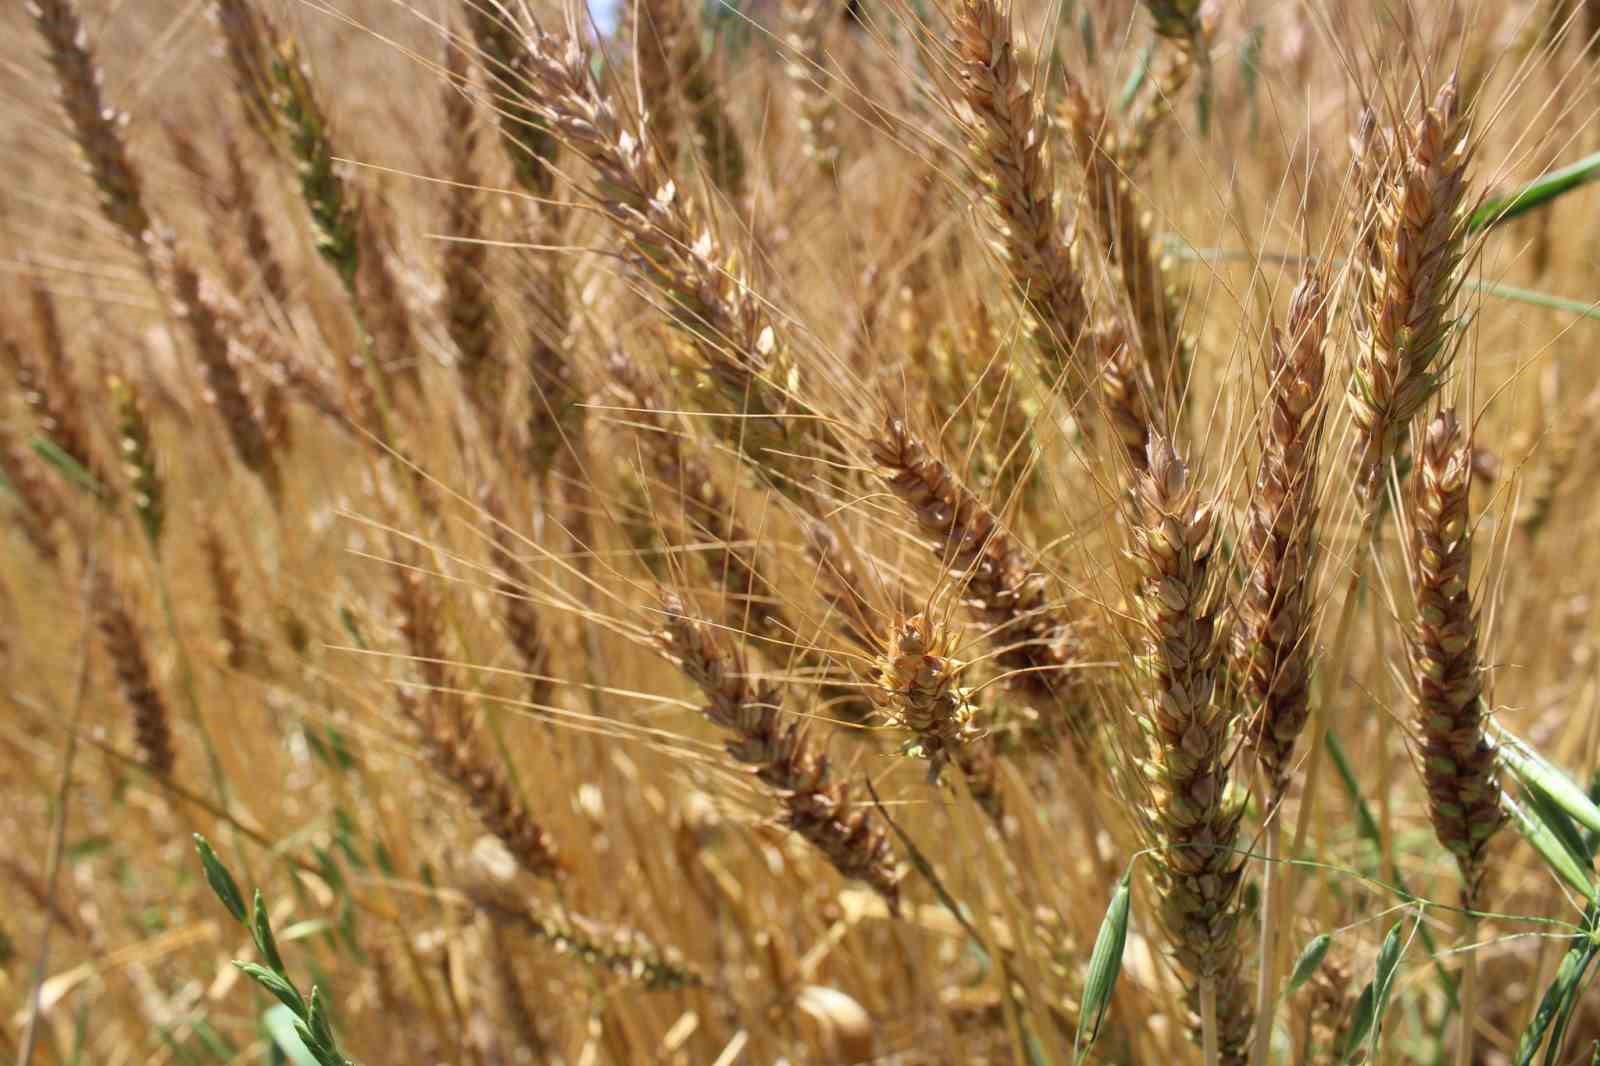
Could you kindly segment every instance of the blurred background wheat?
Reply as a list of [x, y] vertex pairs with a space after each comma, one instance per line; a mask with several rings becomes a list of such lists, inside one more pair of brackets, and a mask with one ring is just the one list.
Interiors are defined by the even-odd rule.
[[8, 170], [0, 205], [0, 587], [0, 1053], [19, 1063], [1102, 1063], [1600, 1062], [1595, 846], [1600, 839], [1600, 548], [1592, 535], [1600, 305], [1600, 4], [1149, 0], [779, 0], [748, 6], [633, 0], [592, 12], [545, 0], [25, 0], [0, 10], [0, 130]]

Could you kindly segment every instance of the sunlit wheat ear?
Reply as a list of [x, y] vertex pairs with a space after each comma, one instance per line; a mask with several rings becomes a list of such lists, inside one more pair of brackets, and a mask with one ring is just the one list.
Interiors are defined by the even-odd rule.
[[1126, 133], [1079, 80], [1068, 76], [1060, 113], [1077, 158], [1087, 214], [1117, 276], [1132, 319], [1132, 337], [1144, 367], [1144, 374], [1153, 385], [1156, 409], [1169, 412], [1185, 393], [1190, 340], [1182, 335], [1180, 308], [1175, 299], [1152, 233], [1149, 215], [1136, 196], [1132, 172], [1136, 162], [1126, 141]]
[[247, 628], [244, 605], [240, 589], [238, 568], [220, 531], [208, 514], [201, 517], [201, 551], [204, 557], [224, 660], [231, 669], [238, 670], [263, 662], [262, 650]]
[[413, 723], [427, 760], [438, 773], [458, 789], [486, 830], [495, 835], [525, 871], [538, 878], [559, 878], [566, 875], [554, 839], [533, 816], [504, 773], [482, 745], [466, 696], [452, 689], [438, 601], [427, 575], [408, 566], [394, 566], [395, 587], [393, 600], [402, 636], [425, 688], [419, 691], [403, 689], [396, 694], [402, 714]]
[[1325, 339], [1328, 323], [1327, 292], [1320, 275], [1311, 274], [1301, 279], [1293, 294], [1286, 328], [1273, 331], [1267, 365], [1267, 391], [1259, 421], [1261, 453], [1249, 502], [1242, 545], [1246, 576], [1234, 633], [1234, 657], [1248, 719], [1243, 730], [1271, 787], [1268, 802], [1274, 805], [1286, 787], [1297, 740], [1308, 719], [1312, 645], [1314, 565], [1318, 540], [1318, 457], [1324, 421]]
[[106, 384], [112, 400], [116, 422], [116, 440], [121, 469], [129, 491], [129, 502], [151, 546], [159, 546], [165, 519], [165, 486], [158, 467], [154, 444], [142, 394], [135, 384], [113, 375]]
[[1229, 787], [1238, 714], [1225, 674], [1223, 634], [1219, 630], [1220, 576], [1210, 568], [1219, 535], [1216, 511], [1200, 503], [1189, 469], [1163, 437], [1153, 437], [1146, 472], [1138, 483], [1132, 555], [1139, 571], [1136, 589], [1139, 661], [1145, 681], [1136, 716], [1143, 742], [1134, 746], [1135, 769], [1143, 783], [1138, 817], [1151, 848], [1162, 924], [1191, 996], [1215, 995], [1215, 1035], [1225, 1061], [1242, 1061], [1252, 1026], [1238, 931], [1243, 912], [1238, 895], [1246, 864], [1235, 848], [1246, 795]]
[[216, 409], [236, 455], [244, 467], [257, 476], [276, 502], [284, 488], [278, 458], [270, 447], [254, 401], [247, 392], [235, 361], [234, 341], [240, 334], [239, 316], [233, 307], [224, 304], [220, 293], [204, 279], [180, 249], [168, 240], [159, 244], [156, 262], [168, 290], [174, 314], [187, 327], [206, 389], [205, 397]]
[[663, 168], [659, 154], [636, 123], [623, 115], [593, 77], [586, 48], [576, 39], [535, 32], [529, 39], [528, 87], [538, 111], [566, 143], [596, 170], [598, 203], [626, 240], [628, 261], [658, 297], [663, 310], [692, 345], [711, 393], [695, 397], [714, 401], [719, 415], [711, 423], [772, 486], [808, 508], [816, 503], [801, 487], [815, 480], [815, 464], [809, 457], [839, 450], [829, 444], [832, 434], [820, 420], [794, 416], [810, 413], [795, 392], [801, 379], [777, 322], [753, 289], [738, 258], [725, 252], [716, 231], [687, 190]]
[[1369, 502], [1382, 485], [1384, 468], [1449, 369], [1459, 341], [1453, 307], [1462, 283], [1467, 245], [1469, 123], [1459, 108], [1456, 80], [1451, 78], [1416, 119], [1380, 134], [1368, 115], [1355, 142], [1358, 199], [1374, 206], [1370, 216], [1358, 211], [1358, 270], [1357, 356], [1349, 397], [1357, 439], [1356, 491]]
[[558, 954], [607, 971], [655, 991], [705, 987], [707, 979], [684, 961], [680, 952], [660, 947], [636, 930], [605, 926], [564, 909], [558, 911], [518, 893], [514, 870], [501, 849], [484, 847], [482, 842], [473, 848], [466, 898], [501, 931], [521, 933], [548, 946]]
[[1428, 810], [1438, 839], [1456, 858], [1465, 882], [1465, 906], [1477, 907], [1484, 876], [1487, 841], [1506, 820], [1494, 752], [1485, 734], [1482, 665], [1479, 659], [1479, 620], [1470, 592], [1472, 523], [1469, 508], [1472, 451], [1466, 434], [1452, 410], [1444, 410], [1428, 425], [1411, 483], [1409, 505], [1412, 580], [1417, 613], [1407, 642], [1421, 771], [1428, 793]]
[[762, 569], [755, 532], [747, 528], [737, 513], [736, 505], [705, 460], [680, 418], [664, 413], [665, 404], [653, 384], [629, 358], [614, 352], [607, 364], [621, 402], [628, 408], [625, 418], [647, 432], [638, 433], [639, 456], [649, 474], [671, 493], [696, 541], [705, 544], [704, 557], [714, 585], [724, 594], [726, 620], [735, 630], [770, 641], [790, 639], [796, 631], [783, 611], [775, 581]]
[[495, 585], [505, 634], [517, 656], [517, 667], [527, 675], [527, 697], [534, 708], [549, 707], [554, 686], [548, 676], [550, 665], [550, 649], [538, 611], [518, 577], [521, 570], [517, 560], [517, 536], [507, 524], [508, 516], [503, 504], [492, 488], [486, 487], [481, 504], [490, 527], [489, 538], [490, 561], [496, 572]]
[[1065, 397], [1070, 404], [1083, 394], [1094, 376], [1078, 346], [1090, 324], [1088, 301], [1069, 234], [1062, 220], [1057, 199], [1058, 182], [1050, 155], [1046, 124], [1033, 89], [1025, 83], [1012, 30], [1010, 0], [962, 0], [953, 15], [947, 57], [963, 96], [952, 103], [962, 118], [969, 141], [969, 165], [978, 176], [993, 217], [993, 241], [1006, 260], [1012, 281], [1032, 314], [1034, 338], [1049, 382], [1065, 379]]
[[965, 585], [963, 597], [977, 619], [989, 627], [989, 638], [1000, 650], [996, 658], [1003, 668], [1016, 672], [1014, 683], [1050, 717], [1046, 729], [1064, 729], [1082, 742], [1091, 731], [1089, 703], [1075, 681], [1070, 647], [1076, 627], [1063, 609], [1049, 601], [1044, 576], [1034, 569], [1023, 546], [1010, 529], [979, 498], [898, 419], [888, 420], [869, 445], [888, 489], [907, 507], [938, 560]]
[[891, 725], [913, 734], [905, 753], [929, 761], [928, 780], [936, 783], [945, 765], [954, 760], [966, 772], [969, 766], [978, 773], [968, 781], [975, 799], [998, 811], [998, 799], [993, 780], [993, 761], [974, 758], [971, 750], [983, 739], [972, 694], [963, 681], [967, 664], [955, 656], [958, 635], [940, 619], [926, 611], [895, 620], [877, 658], [878, 676], [874, 698]]
[[246, 259], [244, 266], [245, 278], [259, 281], [260, 293], [273, 307], [281, 310], [290, 307], [290, 284], [282, 261], [272, 243], [266, 215], [256, 189], [253, 171], [244, 146], [234, 137], [230, 136], [224, 139], [224, 150], [228, 168], [227, 201], [241, 236]]
[[462, 13], [468, 25], [482, 61], [492, 104], [498, 116], [502, 143], [518, 184], [534, 197], [547, 197], [553, 189], [555, 173], [551, 165], [560, 149], [560, 142], [528, 97], [531, 86], [529, 67], [532, 57], [523, 28], [511, 12], [511, 6], [494, 0], [461, 0]]
[[54, 75], [57, 95], [72, 127], [74, 139], [87, 171], [98, 189], [103, 216], [121, 231], [131, 246], [143, 254], [145, 236], [152, 224], [143, 196], [141, 176], [128, 155], [122, 132], [125, 117], [107, 103], [102, 94], [102, 74], [93, 57], [87, 33], [73, 0], [30, 0], [25, 6], [45, 44], [46, 55]]
[[114, 670], [122, 697], [132, 713], [134, 736], [142, 763], [154, 773], [165, 777], [173, 771], [175, 758], [169, 713], [164, 699], [153, 678], [143, 635], [129, 613], [117, 587], [104, 570], [96, 570], [92, 578], [92, 612], [105, 650]]
[[1085, 344], [1095, 354], [1098, 368], [1097, 386], [1101, 410], [1117, 442], [1121, 445], [1127, 468], [1136, 476], [1145, 470], [1152, 436], [1161, 433], [1165, 424], [1158, 398], [1160, 386], [1152, 375], [1150, 363], [1121, 322], [1110, 316], [1103, 316]]
[[665, 625], [658, 642], [709, 700], [702, 712], [709, 721], [732, 735], [726, 746], [730, 757], [752, 768], [757, 778], [776, 791], [783, 812], [779, 821], [816, 847], [842, 875], [867, 883], [897, 912], [899, 905], [899, 874], [886, 828], [872, 811], [852, 804], [848, 788], [833, 777], [827, 756], [817, 750], [804, 723], [782, 713], [783, 686], [769, 682], [756, 682], [745, 673], [743, 662], [720, 643], [711, 627], [690, 613], [678, 596], [668, 593], [663, 600]]
[[265, 23], [265, 17], [254, 0], [215, 0], [211, 13], [222, 42], [222, 51], [251, 128], [263, 139], [272, 140], [277, 121], [277, 109], [273, 99], [273, 74], [269, 27]]
[[360, 219], [352, 191], [333, 163], [338, 153], [331, 138], [327, 118], [315, 94], [296, 43], [288, 37], [270, 43], [271, 100], [276, 114], [276, 131], [287, 144], [298, 176], [301, 195], [310, 217], [315, 246], [319, 255], [333, 268], [347, 290], [354, 294], [361, 250], [359, 244]]
[[[702, 48], [701, 8], [684, 0], [648, 0], [639, 10], [641, 21], [648, 24], [643, 41], [657, 40], [666, 66], [664, 73], [687, 111], [688, 129], [714, 183], [735, 202], [743, 196], [747, 163], [742, 137], [726, 109], [724, 88], [713, 69], [718, 57]], [[668, 143], [674, 142], [683, 131], [676, 129], [667, 131]], [[653, 100], [646, 98], [647, 108]]]

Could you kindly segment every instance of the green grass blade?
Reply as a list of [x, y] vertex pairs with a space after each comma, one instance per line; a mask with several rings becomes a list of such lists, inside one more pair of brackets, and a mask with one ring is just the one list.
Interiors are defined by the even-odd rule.
[[194, 839], [206, 879], [214, 892], [238, 922], [244, 923], [246, 919], [246, 907], [238, 886], [205, 837], [195, 832]]
[[297, 1032], [295, 1015], [286, 1007], [280, 1004], [269, 1007], [262, 1017], [263, 1026], [277, 1047], [294, 1066], [318, 1066], [317, 1062]]
[[1591, 903], [1595, 903], [1600, 897], [1588, 874], [1569, 852], [1556, 833], [1530, 809], [1508, 795], [1503, 800], [1517, 829], [1541, 856], [1555, 873], [1581, 894]]
[[54, 468], [69, 482], [99, 500], [107, 500], [110, 495], [109, 489], [79, 462], [48, 438], [41, 436], [33, 439], [30, 443], [35, 454], [48, 465]]
[[1093, 947], [1079, 1016], [1074, 1048], [1075, 1061], [1081, 1062], [1095, 1042], [1108, 1009], [1121, 967], [1129, 923], [1131, 902], [1131, 868], [1115, 888]]
[[1305, 984], [1315, 973], [1322, 963], [1331, 946], [1332, 934], [1324, 933], [1313, 938], [1303, 950], [1295, 964], [1284, 992], [1285, 997], [1291, 995]]
[[[1359, 781], [1338, 738], [1330, 731], [1326, 737], [1326, 747], [1333, 765], [1356, 812], [1357, 832], [1381, 855], [1380, 831], [1377, 822], [1361, 792]], [[1429, 927], [1425, 923], [1418, 926], [1418, 934], [1425, 950], [1433, 960], [1436, 973], [1444, 991], [1451, 1012], [1459, 1007], [1457, 981], [1439, 958], [1436, 942]], [[1391, 872], [1397, 893], [1407, 901], [1416, 900], [1397, 868]]]
[[1488, 229], [1545, 205], [1576, 188], [1600, 179], [1600, 151], [1570, 165], [1536, 179], [1510, 195], [1489, 200], [1476, 210], [1468, 221], [1468, 232], [1476, 232]]
[[1569, 817], [1589, 830], [1600, 832], [1600, 809], [1573, 779], [1509, 731], [1502, 728], [1495, 731], [1500, 742], [1497, 749], [1502, 761], [1524, 786], [1546, 797]]
[[1401, 933], [1404, 925], [1403, 921], [1395, 923], [1385, 938], [1378, 956], [1374, 981], [1375, 988], [1371, 1035], [1371, 1061], [1378, 1061], [1377, 1054], [1383, 1031], [1383, 1019], [1393, 992], [1395, 976], [1404, 948]]

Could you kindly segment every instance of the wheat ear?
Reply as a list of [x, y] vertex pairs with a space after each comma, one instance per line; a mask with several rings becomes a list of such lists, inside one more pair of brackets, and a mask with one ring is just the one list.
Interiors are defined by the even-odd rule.
[[816, 751], [805, 725], [785, 718], [781, 710], [782, 686], [770, 683], [754, 683], [745, 672], [742, 661], [718, 641], [709, 625], [691, 614], [679, 597], [669, 594], [662, 599], [666, 622], [658, 641], [709, 700], [702, 712], [709, 721], [732, 734], [726, 749], [735, 760], [753, 768], [757, 778], [778, 792], [784, 811], [781, 822], [817, 848], [842, 875], [867, 883], [897, 912], [899, 905], [899, 877], [887, 832], [872, 811], [853, 805], [847, 787], [833, 778], [827, 756]]
[[1081, 743], [1090, 727], [1088, 705], [1072, 678], [1069, 644], [1076, 626], [1061, 608], [1048, 602], [1044, 577], [1032, 567], [1022, 545], [1002, 521], [898, 419], [890, 419], [871, 442], [872, 453], [889, 488], [911, 512], [942, 564], [965, 581], [965, 600], [979, 620], [989, 627], [989, 639], [1000, 648], [997, 658], [1003, 668], [1016, 672], [1015, 684], [1056, 715]]
[[1089, 305], [1070, 240], [1059, 216], [1056, 176], [1048, 151], [1047, 127], [1032, 88], [1024, 83], [1011, 26], [1012, 10], [1009, 0], [962, 0], [953, 17], [949, 44], [962, 93], [961, 112], [970, 144], [970, 157], [994, 218], [995, 240], [1005, 257], [1012, 279], [1032, 314], [1035, 338], [1050, 380], [1065, 379], [1067, 400], [1075, 403], [1093, 377], [1077, 349], [1089, 325]]
[[134, 513], [152, 547], [159, 547], [165, 519], [165, 489], [158, 467], [154, 445], [141, 391], [131, 383], [114, 375], [106, 382], [116, 413], [117, 446]]
[[113, 581], [103, 570], [97, 570], [92, 578], [95, 621], [114, 671], [124, 700], [132, 710], [135, 740], [145, 766], [154, 773], [164, 777], [171, 774], [175, 761], [169, 715], [165, 701], [153, 679], [142, 635], [130, 615]]
[[1469, 506], [1473, 447], [1452, 410], [1444, 410], [1431, 422], [1424, 433], [1420, 458], [1412, 474], [1410, 497], [1411, 562], [1416, 613], [1407, 644], [1416, 731], [1420, 742], [1420, 769], [1428, 794], [1428, 811], [1440, 843], [1455, 856], [1464, 881], [1462, 1009], [1456, 1063], [1471, 1066], [1476, 986], [1476, 911], [1481, 909], [1488, 842], [1507, 818], [1498, 777], [1497, 757], [1484, 729], [1485, 708], [1477, 617], [1470, 590], [1472, 526]]
[[1471, 476], [1471, 450], [1464, 430], [1452, 410], [1444, 410], [1428, 425], [1410, 487], [1411, 560], [1417, 608], [1408, 647], [1422, 773], [1428, 789], [1430, 815], [1440, 842], [1456, 857], [1466, 884], [1465, 898], [1467, 907], [1476, 907], [1482, 889], [1486, 842], [1505, 820], [1494, 752], [1485, 733], [1482, 669], [1478, 651], [1478, 618], [1469, 589], [1472, 529], [1468, 505]]
[[99, 193], [101, 208], [106, 218], [122, 232], [133, 248], [143, 256], [145, 237], [151, 226], [151, 218], [144, 201], [140, 175], [127, 153], [122, 131], [125, 117], [106, 102], [102, 93], [102, 74], [90, 49], [88, 34], [72, 0], [29, 0], [26, 8], [46, 46], [46, 55], [54, 74], [58, 97], [69, 121], [85, 166]]
[[1169, 946], [1201, 1011], [1206, 1045], [1227, 1062], [1242, 1062], [1247, 1054], [1251, 1020], [1237, 929], [1243, 914], [1238, 895], [1246, 864], [1236, 849], [1237, 829], [1245, 807], [1243, 793], [1229, 788], [1237, 715], [1224, 668], [1224, 644], [1218, 625], [1218, 582], [1210, 567], [1218, 536], [1214, 511], [1199, 504], [1188, 468], [1162, 436], [1150, 441], [1147, 471], [1139, 478], [1133, 555], [1138, 567], [1137, 601], [1141, 660], [1147, 673], [1146, 690], [1137, 710], [1140, 730], [1150, 739], [1148, 755], [1136, 764], [1146, 791], [1137, 815], [1154, 850], [1155, 881]]
[[1282, 830], [1277, 810], [1286, 790], [1295, 746], [1309, 716], [1313, 574], [1318, 537], [1317, 464], [1325, 414], [1324, 394], [1327, 293], [1320, 274], [1302, 277], [1291, 298], [1287, 328], [1273, 331], [1267, 365], [1267, 390], [1260, 421], [1261, 452], [1242, 539], [1246, 584], [1237, 604], [1232, 667], [1241, 687], [1247, 720], [1243, 730], [1267, 784], [1264, 800], [1265, 863], [1262, 880], [1260, 959], [1256, 1007], [1257, 1027], [1252, 1063], [1265, 1066], [1269, 1052], [1276, 993], [1276, 939], [1279, 926], [1278, 869]]
[[1358, 354], [1349, 398], [1357, 437], [1356, 489], [1369, 506], [1382, 480], [1385, 466], [1448, 370], [1458, 341], [1452, 307], [1462, 281], [1466, 231], [1469, 124], [1460, 111], [1456, 79], [1450, 78], [1414, 123], [1395, 129], [1387, 140], [1380, 139], [1368, 117], [1356, 142], [1357, 176], [1367, 185], [1358, 192], [1376, 201], [1376, 217], [1363, 219], [1359, 239], [1361, 312], [1357, 317]]
[[794, 391], [800, 374], [787, 353], [782, 335], [765, 303], [755, 294], [736, 259], [725, 254], [715, 230], [663, 166], [658, 153], [638, 125], [623, 118], [593, 78], [587, 50], [576, 38], [535, 31], [529, 39], [528, 87], [539, 111], [568, 145], [597, 170], [602, 209], [629, 240], [632, 265], [662, 299], [666, 313], [694, 347], [703, 370], [722, 402], [723, 413], [745, 416], [715, 418], [716, 426], [774, 487], [809, 507], [813, 501], [799, 487], [810, 478], [801, 456], [828, 452], [831, 435], [819, 420], [793, 417], [808, 413]]
[[429, 762], [439, 774], [458, 788], [486, 830], [496, 836], [521, 866], [536, 878], [555, 879], [565, 875], [554, 838], [538, 823], [496, 763], [481, 748], [474, 723], [459, 693], [451, 692], [437, 604], [422, 572], [397, 566], [394, 600], [402, 633], [427, 690], [420, 693], [402, 691], [399, 696], [401, 712], [414, 724]]

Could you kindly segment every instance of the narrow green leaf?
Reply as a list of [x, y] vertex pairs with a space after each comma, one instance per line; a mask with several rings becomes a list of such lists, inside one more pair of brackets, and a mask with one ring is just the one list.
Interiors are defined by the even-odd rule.
[[[1593, 976], [1585, 978], [1589, 963], [1600, 946], [1595, 940], [1592, 924], [1586, 922], [1591, 930], [1585, 953], [1586, 957], [1571, 980], [1569, 990], [1559, 1006], [1545, 1052], [1542, 1066], [1563, 1066], [1562, 1055], [1569, 1026], [1580, 1002], [1584, 1000], [1587, 984], [1593, 981]], [[1591, 907], [1589, 912], [1591, 923], [1596, 909]]]
[[1339, 1062], [1349, 1063], [1359, 1051], [1372, 1027], [1376, 1003], [1374, 983], [1369, 981], [1363, 988], [1352, 1010], [1344, 1043], [1339, 1052]]
[[31, 439], [31, 448], [41, 459], [54, 468], [68, 481], [97, 499], [106, 500], [110, 495], [108, 488], [74, 458], [49, 439], [41, 436]]
[[312, 918], [296, 922], [275, 934], [275, 940], [282, 942], [292, 942], [319, 934], [330, 928], [332, 923], [324, 918]]
[[268, 990], [299, 1017], [305, 1017], [308, 1009], [302, 997], [289, 979], [256, 963], [237, 961], [233, 965]]
[[1498, 739], [1497, 751], [1503, 763], [1524, 785], [1545, 795], [1571, 818], [1590, 830], [1600, 832], [1600, 808], [1572, 778], [1515, 735], [1502, 728], [1495, 731]]
[[318, 986], [313, 985], [310, 996], [308, 1026], [317, 1043], [331, 1050], [336, 1049], [337, 1045], [326, 1015], [326, 1007]]
[[1487, 201], [1473, 213], [1468, 222], [1468, 233], [1485, 230], [1542, 206], [1583, 185], [1600, 179], [1600, 151], [1556, 171], [1533, 180], [1514, 193]]
[[1117, 103], [1117, 110], [1124, 113], [1130, 110], [1147, 81], [1156, 46], [1152, 43], [1144, 48], [1135, 67], [1120, 90]]
[[1569, 816], [1545, 793], [1536, 789], [1525, 790], [1525, 796], [1533, 810], [1534, 816], [1546, 824], [1574, 862], [1581, 868], [1590, 869], [1592, 857], [1582, 833]]
[[1371, 1037], [1371, 1060], [1376, 1062], [1378, 1048], [1381, 1041], [1384, 1015], [1393, 991], [1395, 974], [1403, 952], [1402, 932], [1404, 921], [1395, 923], [1385, 938], [1378, 955], [1374, 982], [1375, 990]]
[[1305, 984], [1318, 970], [1331, 946], [1332, 938], [1331, 934], [1324, 933], [1313, 938], [1305, 947], [1295, 963], [1284, 993], [1285, 997], [1291, 995]]
[[1571, 855], [1555, 833], [1531, 811], [1506, 794], [1504, 803], [1517, 829], [1544, 859], [1554, 872], [1592, 903], [1600, 897], [1588, 874]]
[[1580, 300], [1553, 295], [1535, 290], [1500, 282], [1475, 279], [1467, 283], [1466, 288], [1502, 299], [1544, 308], [1572, 313], [1590, 319], [1600, 320], [1600, 304], [1593, 300]]
[[319, 1066], [318, 1061], [312, 1054], [297, 1031], [297, 1019], [287, 1007], [275, 1004], [263, 1014], [262, 1021], [264, 1027], [276, 1046], [294, 1066]]
[[242, 895], [236, 883], [207, 840], [201, 834], [195, 833], [194, 840], [207, 880], [214, 892], [238, 922], [245, 923], [246, 911]]
[[282, 974], [287, 972], [274, 939], [268, 914], [261, 894], [258, 889], [254, 896], [250, 925], [253, 938], [262, 956], [270, 968]]
[[[1380, 829], [1361, 791], [1359, 782], [1341, 742], [1330, 729], [1326, 735], [1325, 747], [1347, 793], [1356, 809], [1357, 833], [1371, 843], [1376, 854], [1381, 854]], [[1432, 933], [1427, 924], [1419, 924], [1418, 934], [1427, 953], [1433, 960], [1435, 972], [1452, 1011], [1460, 1007], [1456, 978], [1445, 968]], [[1397, 868], [1390, 871], [1397, 894], [1408, 901], [1416, 899]]]
[[1131, 903], [1131, 868], [1115, 888], [1092, 949], [1075, 1038], [1075, 1057], [1080, 1063], [1097, 1038], [1108, 1009], [1121, 968], [1129, 924]]

